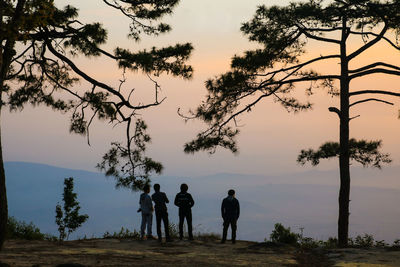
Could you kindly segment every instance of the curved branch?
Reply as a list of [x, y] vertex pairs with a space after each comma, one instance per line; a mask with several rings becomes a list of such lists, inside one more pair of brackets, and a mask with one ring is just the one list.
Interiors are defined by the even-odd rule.
[[366, 99], [358, 101], [357, 101], [349, 105], [349, 107], [351, 107], [355, 105], [371, 101], [375, 101], [380, 102], [391, 105], [394, 105], [394, 103], [379, 99], [373, 98], [368, 98], [370, 99]]
[[311, 39], [317, 40], [318, 41], [327, 42], [331, 43], [340, 44], [340, 40], [333, 39], [321, 37], [313, 35], [306, 31], [309, 29], [303, 28], [303, 27], [299, 25], [296, 25], [300, 32], [304, 34], [307, 37]]
[[394, 65], [383, 62], [377, 62], [370, 64], [366, 66], [357, 69], [351, 70], [349, 70], [349, 73], [357, 73], [366, 70], [374, 68], [378, 66], [382, 66], [394, 69], [395, 70], [399, 70], [400, 72], [400, 67], [398, 67]]
[[347, 57], [348, 61], [352, 60], [354, 58], [366, 50], [371, 47], [382, 39], [385, 33], [386, 33], [388, 29], [388, 25], [385, 21], [385, 24], [381, 32], [377, 35], [375, 39], [369, 42], [357, 50], [352, 53]]
[[382, 68], [376, 68], [374, 69], [370, 69], [365, 71], [359, 72], [355, 74], [349, 76], [349, 80], [350, 80], [364, 76], [371, 74], [375, 74], [379, 73], [393, 75], [400, 76], [400, 68], [398, 71], [394, 70], [390, 70]]
[[390, 92], [392, 91], [375, 90], [363, 90], [359, 91], [351, 92], [349, 94], [350, 97], [355, 95], [368, 94], [382, 94], [387, 95], [396, 96], [400, 97], [400, 93]]
[[[379, 36], [377, 33], [371, 32], [358, 32], [350, 31], [351, 34], [362, 35], [371, 35], [376, 37]], [[385, 36], [382, 36], [382, 39], [389, 43], [391, 46], [397, 50], [400, 50], [400, 47], [395, 44], [395, 43]]]
[[338, 108], [334, 107], [329, 107], [328, 109], [329, 111], [337, 114], [340, 120], [341, 116], [341, 112]]

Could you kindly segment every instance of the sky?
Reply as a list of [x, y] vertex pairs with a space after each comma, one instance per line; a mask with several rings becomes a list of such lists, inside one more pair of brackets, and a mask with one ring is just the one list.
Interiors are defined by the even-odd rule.
[[[204, 152], [188, 155], [183, 152], [184, 143], [190, 141], [205, 125], [198, 121], [185, 122], [177, 114], [178, 107], [184, 112], [197, 107], [206, 95], [205, 80], [228, 71], [231, 57], [255, 47], [239, 30], [242, 23], [250, 19], [259, 5], [286, 4], [290, 1], [247, 0], [243, 1], [221, 0], [182, 0], [171, 16], [167, 16], [164, 21], [171, 24], [173, 31], [157, 38], [146, 37], [139, 43], [126, 39], [129, 21], [99, 1], [67, 1], [55, 0], [58, 7], [68, 3], [80, 9], [80, 20], [84, 22], [101, 21], [109, 33], [109, 39], [104, 48], [111, 51], [117, 46], [124, 47], [134, 50], [190, 42], [195, 48], [189, 63], [194, 67], [194, 77], [189, 80], [164, 76], [156, 78], [162, 87], [162, 95], [167, 97], [163, 105], [141, 112], [148, 125], [152, 141], [147, 154], [164, 164], [164, 175], [181, 176], [196, 176], [217, 173], [276, 174], [305, 171], [312, 168], [321, 169], [334, 169], [338, 167], [337, 159], [324, 162], [317, 167], [301, 166], [296, 163], [296, 157], [302, 148], [316, 148], [325, 141], [338, 141], [339, 124], [336, 114], [330, 113], [327, 107], [338, 106], [338, 100], [330, 98], [325, 92], [317, 93], [311, 100], [316, 104], [313, 110], [298, 114], [290, 114], [279, 105], [268, 99], [241, 118], [241, 133], [238, 138], [239, 153], [235, 155], [228, 151], [219, 149], [213, 156]], [[24, 161], [42, 163], [63, 167], [93, 171], [113, 140], [124, 141], [123, 128], [110, 126], [106, 123], [96, 121], [91, 129], [91, 147], [83, 136], [69, 134], [69, 115], [56, 113], [46, 107], [26, 107], [23, 111], [10, 113], [2, 110], [2, 127], [3, 153], [6, 161]], [[372, 103], [361, 105], [353, 110], [353, 116], [362, 115], [351, 122], [351, 136], [373, 140], [382, 139], [384, 151], [392, 155], [393, 165], [400, 165], [400, 122], [399, 117], [400, 99], [391, 99], [395, 106]], [[87, 59], [75, 58], [78, 65], [96, 78], [116, 86], [122, 73], [113, 62], [103, 59]], [[127, 73], [126, 88], [135, 88], [137, 101], [151, 100], [153, 85], [147, 78], [139, 73]], [[399, 90], [399, 79], [375, 76], [351, 83], [352, 89], [390, 89]], [[368, 51], [357, 64], [370, 62], [376, 56], [398, 64], [400, 56], [386, 46], [379, 46]], [[306, 57], [329, 53], [334, 47], [311, 43]], [[338, 69], [336, 63], [316, 66], [322, 72]], [[354, 39], [353, 46], [360, 44]]]

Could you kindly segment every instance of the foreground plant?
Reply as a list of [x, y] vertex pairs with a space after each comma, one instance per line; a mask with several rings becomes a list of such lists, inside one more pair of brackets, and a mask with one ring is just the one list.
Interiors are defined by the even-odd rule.
[[89, 216], [87, 214], [79, 215], [80, 206], [77, 200], [77, 194], [73, 192], [74, 186], [72, 177], [64, 179], [64, 183], [63, 202], [63, 209], [60, 204], [56, 204], [56, 224], [58, 225], [59, 237], [60, 242], [66, 238], [68, 240], [70, 234], [76, 230], [84, 223], [88, 220]]

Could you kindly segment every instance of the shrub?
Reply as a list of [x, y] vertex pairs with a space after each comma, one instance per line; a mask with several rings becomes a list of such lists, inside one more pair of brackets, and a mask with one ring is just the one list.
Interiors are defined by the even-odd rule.
[[70, 234], [82, 225], [90, 217], [86, 214], [82, 215], [79, 214], [80, 206], [77, 200], [77, 194], [73, 192], [74, 187], [73, 178], [72, 177], [66, 178], [64, 180], [63, 203], [64, 201], [63, 210], [60, 204], [56, 204], [56, 213], [55, 220], [58, 227], [59, 237], [60, 242], [66, 238], [68, 239]]
[[301, 238], [299, 244], [301, 248], [306, 249], [312, 249], [323, 246], [323, 242], [318, 240], [316, 240], [310, 237], [303, 237], [305, 238]]
[[103, 238], [108, 239], [112, 238], [119, 239], [131, 239], [140, 240], [140, 235], [138, 231], [134, 229], [132, 233], [128, 228], [121, 227], [120, 231], [119, 232], [115, 232], [112, 234], [108, 232], [108, 231], [103, 234]]
[[46, 235], [42, 233], [41, 233], [40, 229], [33, 224], [33, 222], [27, 223], [23, 221], [18, 221], [13, 217], [8, 217], [7, 234], [7, 238], [10, 239], [15, 239], [36, 240], [43, 240], [50, 235]]
[[366, 248], [370, 248], [374, 246], [374, 239], [372, 235], [364, 234], [364, 236], [358, 235], [356, 237], [352, 245], [356, 247]]
[[338, 239], [335, 237], [329, 237], [328, 240], [323, 242], [323, 245], [324, 247], [330, 249], [339, 247], [338, 246]]
[[291, 232], [290, 227], [286, 228], [281, 224], [276, 222], [275, 227], [275, 228], [270, 235], [270, 237], [271, 241], [280, 243], [289, 244], [294, 245], [292, 244], [297, 244], [300, 237], [300, 235], [296, 233]]

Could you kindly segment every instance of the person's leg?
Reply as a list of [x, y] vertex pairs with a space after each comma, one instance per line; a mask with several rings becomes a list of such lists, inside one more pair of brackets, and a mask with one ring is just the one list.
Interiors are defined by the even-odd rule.
[[189, 240], [193, 240], [192, 225], [192, 214], [190, 209], [186, 214], [186, 218], [188, 227]]
[[[170, 239], [169, 232], [169, 226], [168, 213], [166, 212], [164, 212], [162, 216], [163, 224], [164, 222], [165, 236], [167, 241], [171, 240]], [[161, 225], [161, 222], [160, 223]]]
[[179, 239], [182, 240], [183, 238], [183, 228], [184, 218], [185, 218], [184, 214], [180, 209], [179, 214]]
[[149, 215], [148, 213], [147, 220], [147, 236], [151, 238], [152, 236], [152, 221], [153, 215], [151, 212]]
[[232, 243], [235, 243], [236, 242], [236, 238], [237, 224], [237, 220], [232, 220], [231, 222], [232, 238]]
[[161, 241], [162, 241], [162, 237], [161, 226], [162, 213], [158, 211], [158, 213], [156, 210], [156, 224], [157, 232], [158, 240]]
[[141, 227], [141, 239], [143, 239], [145, 234], [146, 222], [146, 217], [144, 213], [142, 211], [141, 216], [142, 214]]
[[223, 225], [223, 233], [221, 243], [225, 243], [227, 237], [227, 233], [229, 225], [229, 222], [224, 220]]

